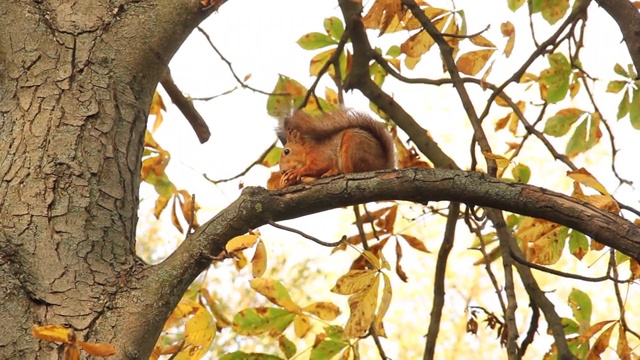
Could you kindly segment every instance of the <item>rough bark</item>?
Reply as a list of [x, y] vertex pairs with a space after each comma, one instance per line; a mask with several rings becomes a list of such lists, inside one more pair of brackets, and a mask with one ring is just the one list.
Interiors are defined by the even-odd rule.
[[33, 324], [64, 324], [76, 330], [80, 338], [112, 343], [121, 349], [120, 358], [146, 357], [160, 330], [163, 319], [147, 319], [141, 314], [145, 306], [165, 306], [164, 313], [170, 312], [170, 304], [155, 304], [158, 294], [148, 294], [137, 283], [144, 266], [137, 260], [134, 248], [141, 154], [149, 104], [160, 75], [175, 51], [197, 23], [205, 17], [195, 2], [158, 1], [154, 2], [91, 0], [64, 1], [60, 0], [24, 1], [5, 0], [0, 3], [0, 176], [0, 310], [9, 319], [0, 330], [0, 358], [58, 358], [61, 354], [54, 343], [38, 342], [30, 335]]

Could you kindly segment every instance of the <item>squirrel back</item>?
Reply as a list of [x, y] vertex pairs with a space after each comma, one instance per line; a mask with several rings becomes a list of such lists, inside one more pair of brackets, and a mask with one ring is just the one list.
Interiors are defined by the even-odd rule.
[[394, 154], [393, 141], [384, 124], [376, 121], [366, 114], [342, 108], [333, 112], [317, 116], [308, 115], [302, 112], [297, 112], [281, 121], [277, 133], [284, 146], [280, 162], [280, 168], [283, 175], [282, 186], [292, 185], [300, 182], [303, 176], [310, 179], [342, 173], [361, 172], [394, 168]]

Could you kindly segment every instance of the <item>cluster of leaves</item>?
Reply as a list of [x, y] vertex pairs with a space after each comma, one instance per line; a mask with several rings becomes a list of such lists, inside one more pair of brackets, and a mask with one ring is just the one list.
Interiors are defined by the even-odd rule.
[[116, 354], [116, 350], [111, 344], [105, 343], [99, 343], [85, 342], [78, 339], [75, 333], [72, 329], [59, 325], [46, 325], [42, 326], [33, 326], [32, 332], [34, 337], [43, 340], [53, 342], [58, 342], [64, 344], [64, 358], [67, 360], [80, 360], [80, 349], [84, 350], [87, 354], [102, 357], [108, 357]]
[[[154, 216], [158, 219], [170, 201], [172, 201], [171, 220], [173, 225], [179, 232], [183, 233], [184, 231], [178, 216], [178, 210], [189, 228], [194, 229], [199, 227], [196, 214], [200, 207], [187, 190], [177, 188], [169, 178], [165, 171], [170, 161], [170, 153], [159, 145], [153, 137], [152, 132], [147, 130], [145, 134], [144, 148], [141, 175], [141, 180], [153, 186], [158, 195], [155, 203], [154, 212]], [[150, 111], [150, 115], [155, 115], [156, 119], [153, 128], [154, 132], [162, 122], [162, 110], [166, 110], [164, 104], [160, 95], [156, 92], [154, 96]]]

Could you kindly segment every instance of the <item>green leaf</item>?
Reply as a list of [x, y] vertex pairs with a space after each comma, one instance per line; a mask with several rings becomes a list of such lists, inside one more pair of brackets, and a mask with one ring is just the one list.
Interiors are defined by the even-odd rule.
[[525, 0], [508, 0], [508, 6], [511, 11], [514, 12], [524, 4]]
[[[567, 143], [565, 152], [568, 157], [573, 157], [590, 149], [598, 143], [602, 135], [602, 133], [599, 128], [600, 124], [600, 120], [596, 112], [594, 114], [581, 122], [577, 127], [574, 133]], [[589, 124], [589, 130], [587, 135], [587, 124]]]
[[548, 23], [552, 25], [564, 17], [566, 13], [569, 8], [569, 0], [546, 0], [542, 2], [541, 10], [542, 16]]
[[579, 118], [585, 114], [585, 111], [575, 108], [567, 108], [559, 111], [553, 116], [548, 119], [546, 123], [543, 131], [544, 133], [555, 137], [559, 137], [564, 135], [568, 132], [571, 127]]
[[614, 66], [614, 72], [617, 74], [622, 76], [626, 78], [630, 78], [629, 74], [625, 71], [625, 70], [620, 64], [616, 63]]
[[280, 335], [289, 325], [293, 321], [295, 314], [285, 309], [280, 308], [262, 307], [245, 309], [239, 312], [234, 316], [232, 326], [233, 330], [242, 335], [258, 335], [267, 332], [274, 332]]
[[632, 100], [629, 112], [631, 124], [634, 129], [639, 130], [640, 128], [640, 91], [637, 89], [633, 89], [633, 95]]
[[332, 358], [348, 345], [348, 342], [344, 341], [338, 341], [330, 339], [325, 339], [316, 345], [311, 351], [309, 359], [312, 360], [323, 360]]
[[531, 13], [536, 13], [541, 11], [543, 4], [544, 0], [532, 0], [531, 3]]
[[337, 17], [332, 17], [324, 19], [324, 27], [329, 36], [339, 42], [339, 41], [343, 35], [344, 31], [344, 25], [342, 21]]
[[279, 162], [282, 150], [282, 148], [277, 146], [273, 146], [269, 151], [264, 158], [260, 164], [266, 167], [271, 167], [277, 165]]
[[336, 45], [338, 42], [327, 35], [322, 33], [317, 32], [313, 32], [304, 35], [298, 39], [297, 44], [301, 47], [306, 50], [314, 50], [322, 48], [328, 46], [332, 45]]
[[625, 91], [618, 106], [617, 119], [619, 120], [621, 119], [629, 113], [631, 105], [630, 95], [629, 91]]
[[222, 360], [283, 360], [281, 357], [269, 354], [259, 353], [247, 353], [240, 351], [234, 351], [236, 352], [224, 354], [223, 356], [218, 359]]
[[286, 336], [283, 335], [278, 338], [279, 347], [280, 349], [284, 354], [287, 359], [288, 359], [292, 358], [297, 352], [297, 348], [295, 344], [286, 337]]
[[624, 88], [627, 83], [626, 81], [618, 80], [613, 80], [615, 81], [610, 81], [607, 86], [606, 92], [614, 93], [618, 93]]
[[395, 45], [393, 45], [387, 50], [386, 55], [391, 57], [394, 58], [395, 58], [401, 55], [401, 49], [399, 46]]
[[551, 67], [544, 70], [540, 73], [540, 83], [543, 89], [544, 98], [550, 103], [556, 103], [565, 98], [569, 88], [569, 76], [571, 73], [571, 66], [566, 57], [560, 53], [553, 53], [548, 58]]
[[571, 254], [577, 258], [581, 260], [585, 254], [589, 251], [589, 243], [587, 237], [583, 234], [575, 230], [572, 230], [570, 235], [569, 242], [569, 249]]
[[564, 332], [565, 335], [578, 334], [579, 332], [579, 325], [575, 320], [568, 318], [563, 318], [565, 317], [561, 318], [561, 322]]
[[568, 303], [572, 310], [575, 319], [578, 323], [580, 328], [579, 333], [583, 333], [585, 331], [590, 328], [590, 324], [592, 311], [592, 303], [589, 296], [584, 292], [578, 289], [573, 288], [570, 294], [568, 299]]
[[306, 94], [307, 89], [298, 82], [284, 75], [280, 75], [271, 95], [268, 97], [267, 104], [267, 110], [269, 115], [275, 117], [281, 117], [290, 113], [294, 109], [299, 107], [302, 103]]
[[531, 171], [529, 167], [525, 165], [521, 164], [517, 164], [516, 166], [512, 168], [512, 175], [515, 181], [522, 183], [527, 184], [530, 179], [531, 175]]

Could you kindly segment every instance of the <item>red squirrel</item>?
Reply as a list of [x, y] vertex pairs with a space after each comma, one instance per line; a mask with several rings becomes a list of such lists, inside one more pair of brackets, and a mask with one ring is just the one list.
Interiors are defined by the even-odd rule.
[[282, 175], [280, 182], [280, 187], [293, 185], [323, 177], [339, 174], [389, 169], [394, 167], [394, 150], [392, 138], [385, 125], [372, 119], [369, 115], [342, 108], [338, 110], [318, 116], [309, 115], [299, 111], [281, 121], [277, 130], [278, 136], [284, 145], [279, 164]]

